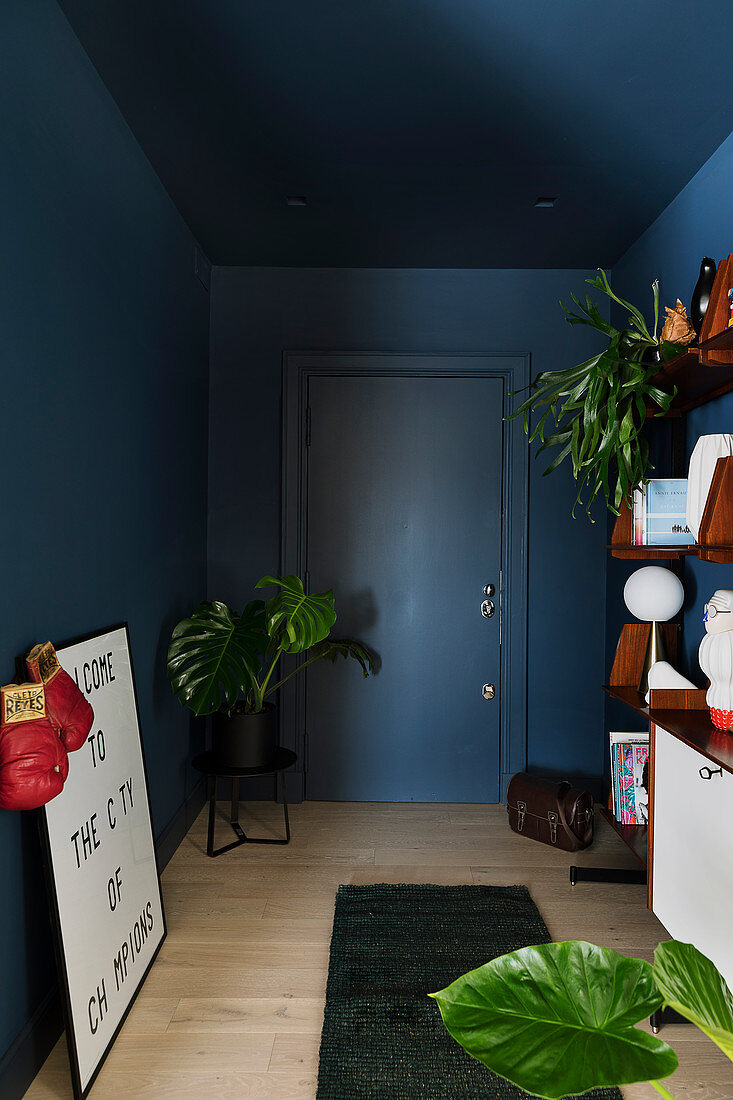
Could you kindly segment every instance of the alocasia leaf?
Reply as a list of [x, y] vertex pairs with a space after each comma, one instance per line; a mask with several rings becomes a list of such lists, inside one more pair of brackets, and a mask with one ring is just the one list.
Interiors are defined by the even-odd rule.
[[704, 1031], [724, 1052], [733, 1062], [733, 997], [724, 979], [712, 962], [693, 945], [674, 940], [657, 945], [654, 957], [653, 976], [666, 1004]]
[[434, 996], [448, 1031], [468, 1052], [498, 1074], [531, 1093], [552, 1100], [598, 1087], [661, 1079], [675, 1072], [678, 1062], [676, 1054], [664, 1041], [634, 1027], [663, 1003], [649, 964], [579, 940], [524, 948], [500, 957], [465, 975]]

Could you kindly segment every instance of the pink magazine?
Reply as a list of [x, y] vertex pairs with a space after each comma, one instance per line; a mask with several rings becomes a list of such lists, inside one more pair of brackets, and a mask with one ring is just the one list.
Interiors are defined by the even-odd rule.
[[646, 825], [648, 818], [648, 761], [649, 749], [647, 744], [627, 744], [621, 743], [616, 746], [618, 765], [618, 780], [621, 815], [619, 820], [623, 824]]

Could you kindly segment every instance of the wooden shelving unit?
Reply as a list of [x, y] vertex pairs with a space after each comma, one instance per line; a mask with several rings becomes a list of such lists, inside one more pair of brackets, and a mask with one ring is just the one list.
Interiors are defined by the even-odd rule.
[[729, 316], [728, 290], [733, 284], [733, 255], [729, 255], [718, 267], [708, 306], [699, 336], [698, 346], [690, 348], [663, 365], [653, 379], [655, 385], [668, 392], [676, 385], [677, 390], [668, 415], [679, 415], [733, 390], [733, 327], [727, 327]]
[[[643, 717], [647, 723], [657, 725], [675, 735], [690, 747], [709, 759], [715, 765], [733, 773], [733, 735], [716, 729], [712, 724], [705, 698], [706, 690], [652, 690], [649, 705], [640, 694], [637, 687], [651, 624], [635, 623], [623, 626], [610, 676], [610, 683], [604, 686], [605, 692]], [[644, 825], [623, 825], [616, 820], [609, 801], [609, 809], [601, 812], [611, 826], [642, 863], [647, 863], [648, 828]], [[678, 624], [660, 623], [666, 648], [673, 665], [676, 661], [679, 632]]]
[[733, 328], [726, 329], [701, 342], [698, 347], [688, 349], [663, 365], [653, 378], [653, 383], [667, 393], [675, 386], [677, 391], [667, 415], [680, 415], [713, 399], [733, 390], [733, 363], [723, 360], [723, 355], [733, 354]]
[[[687, 546], [641, 546], [632, 544], [633, 518], [631, 509], [623, 505], [615, 524], [610, 549], [614, 558], [642, 560], [675, 559], [685, 556], [697, 556], [700, 560], [728, 564], [733, 563], [733, 457], [718, 459], [700, 526], [698, 543]], [[733, 374], [733, 365], [730, 369]]]

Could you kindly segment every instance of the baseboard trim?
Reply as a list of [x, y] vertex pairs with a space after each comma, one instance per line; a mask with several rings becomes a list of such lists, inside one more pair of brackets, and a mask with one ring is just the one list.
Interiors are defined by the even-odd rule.
[[[21, 1100], [51, 1051], [63, 1032], [63, 1022], [59, 993], [55, 984], [0, 1060], [0, 1096], [5, 1100]], [[163, 870], [174, 854], [205, 802], [205, 782], [202, 778], [156, 840], [156, 848], [159, 870]]]
[[162, 831], [156, 841], [156, 849], [159, 871], [163, 871], [172, 858], [181, 842], [206, 802], [206, 792], [205, 781], [202, 777], [167, 826]]

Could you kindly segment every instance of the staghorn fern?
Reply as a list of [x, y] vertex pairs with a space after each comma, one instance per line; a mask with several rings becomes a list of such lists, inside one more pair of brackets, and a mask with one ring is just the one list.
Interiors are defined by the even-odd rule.
[[[601, 269], [599, 275], [585, 281], [628, 311], [628, 328], [620, 330], [605, 320], [588, 294], [585, 303], [571, 295], [580, 312], [573, 312], [560, 303], [570, 325], [587, 325], [608, 336], [608, 348], [569, 370], [541, 372], [530, 386], [532, 392], [509, 419], [521, 416], [530, 442], [540, 441], [537, 455], [550, 448], [560, 449], [542, 476], [552, 473], [566, 458], [570, 459], [578, 491], [572, 512], [586, 493], [585, 509], [588, 515], [595, 500], [602, 491], [609, 509], [617, 515], [622, 502], [631, 503], [634, 489], [647, 482], [649, 446], [642, 433], [648, 417], [665, 416], [676, 392], [667, 393], [652, 384], [660, 363], [644, 361], [650, 349], [660, 347], [657, 333], [659, 314], [659, 288], [656, 279], [652, 286], [654, 303], [654, 330], [650, 334], [642, 313], [612, 291], [605, 272]], [[678, 353], [678, 346], [666, 343], [660, 346], [664, 360]], [[535, 423], [530, 426], [530, 413], [535, 413]]]

